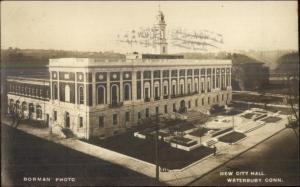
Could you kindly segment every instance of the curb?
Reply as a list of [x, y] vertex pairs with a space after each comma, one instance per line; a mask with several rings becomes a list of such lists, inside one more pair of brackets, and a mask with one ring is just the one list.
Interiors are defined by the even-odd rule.
[[192, 181], [185, 184], [185, 185], [189, 185], [200, 179], [217, 169], [223, 166], [229, 162], [237, 157], [238, 157], [251, 149], [264, 142], [286, 129], [287, 128], [284, 128], [276, 132], [272, 135], [262, 140], [256, 144], [250, 147], [238, 154], [228, 160], [224, 162], [218, 166], [212, 169], [206, 173], [196, 179], [192, 180]]

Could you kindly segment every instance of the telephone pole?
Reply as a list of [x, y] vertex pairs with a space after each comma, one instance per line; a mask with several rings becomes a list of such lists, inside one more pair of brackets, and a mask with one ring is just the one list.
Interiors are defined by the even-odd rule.
[[156, 165], [156, 180], [158, 185], [159, 181], [159, 147], [158, 142], [159, 144], [158, 140], [159, 142], [158, 138], [159, 140], [159, 127], [158, 118], [158, 114], [156, 114], [156, 129], [155, 144], [155, 155], [156, 163], [155, 161]]

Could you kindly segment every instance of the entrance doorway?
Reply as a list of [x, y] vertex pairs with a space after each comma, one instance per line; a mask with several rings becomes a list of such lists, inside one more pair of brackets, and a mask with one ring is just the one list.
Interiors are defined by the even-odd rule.
[[49, 126], [49, 114], [46, 114], [46, 124], [48, 128]]
[[179, 113], [183, 113], [187, 111], [185, 104], [185, 100], [182, 100], [181, 102], [180, 100], [180, 104]]
[[70, 116], [68, 112], [66, 112], [65, 115], [65, 126], [66, 128], [70, 128]]

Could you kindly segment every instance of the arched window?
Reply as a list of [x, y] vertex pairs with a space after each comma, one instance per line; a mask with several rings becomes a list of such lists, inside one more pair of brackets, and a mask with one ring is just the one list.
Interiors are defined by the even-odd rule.
[[154, 84], [154, 98], [157, 99], [160, 97], [160, 84], [157, 80]]
[[199, 84], [198, 78], [194, 80], [194, 92], [199, 92], [198, 86]]
[[130, 84], [125, 84], [124, 87], [124, 99], [125, 101], [130, 100], [131, 93], [130, 88]]
[[184, 80], [182, 78], [180, 81], [180, 94], [183, 95], [184, 93]]
[[82, 86], [80, 86], [79, 89], [79, 104], [84, 104], [84, 90]]
[[191, 85], [192, 87], [191, 79], [188, 79], [187, 88], [187, 92], [190, 93], [191, 93]]
[[70, 102], [70, 87], [71, 86], [67, 85], [65, 87], [65, 102]]
[[176, 80], [172, 80], [172, 87], [171, 92], [172, 96], [175, 96], [176, 94], [176, 89], [177, 81]]
[[24, 102], [22, 102], [22, 109], [23, 113], [25, 111], [27, 111], [27, 104], [24, 100]]
[[144, 97], [146, 100], [150, 99], [150, 83], [149, 82], [145, 82], [144, 87]]
[[166, 96], [168, 95], [168, 81], [164, 81], [163, 86], [163, 95]]
[[105, 104], [105, 88], [103, 86], [99, 86], [97, 89], [97, 104]]
[[118, 85], [114, 84], [111, 86], [111, 104], [114, 105], [118, 104], [119, 100], [119, 89]]
[[38, 119], [42, 119], [42, 109], [40, 105], [37, 105], [36, 108], [36, 118]]

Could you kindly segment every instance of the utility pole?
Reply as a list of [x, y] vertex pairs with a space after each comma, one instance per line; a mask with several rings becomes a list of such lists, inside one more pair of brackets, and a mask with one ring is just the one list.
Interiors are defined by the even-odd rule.
[[155, 155], [156, 163], [155, 161], [156, 165], [156, 180], [158, 185], [159, 181], [159, 144], [158, 146], [159, 141], [158, 143], [159, 139], [158, 141], [159, 135], [159, 127], [158, 118], [158, 114], [156, 114], [156, 129], [155, 144]]

